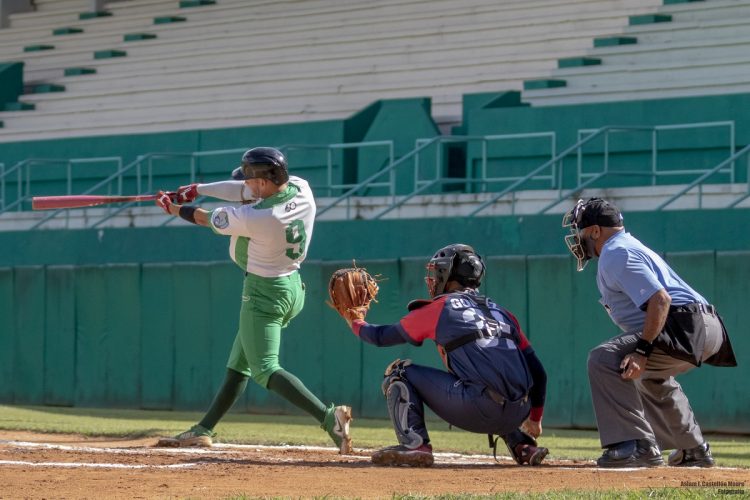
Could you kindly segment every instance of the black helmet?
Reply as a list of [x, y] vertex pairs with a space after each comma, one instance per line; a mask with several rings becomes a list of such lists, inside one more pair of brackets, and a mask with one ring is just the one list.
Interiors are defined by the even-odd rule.
[[256, 147], [245, 152], [242, 158], [241, 165], [232, 171], [232, 178], [236, 180], [242, 180], [258, 178], [267, 179], [277, 185], [281, 185], [287, 182], [289, 178], [287, 166], [287, 161], [284, 155], [278, 149], [267, 147]]
[[437, 251], [427, 265], [427, 275], [425, 279], [430, 296], [434, 297], [445, 292], [445, 287], [448, 282], [453, 280], [468, 288], [476, 288], [480, 286], [485, 270], [485, 266], [481, 258], [471, 246], [463, 244], [452, 244]]

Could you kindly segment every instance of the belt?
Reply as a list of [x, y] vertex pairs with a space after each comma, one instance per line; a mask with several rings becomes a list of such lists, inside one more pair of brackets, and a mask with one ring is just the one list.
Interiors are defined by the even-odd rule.
[[696, 303], [688, 304], [674, 306], [670, 306], [670, 312], [702, 312], [700, 313], [716, 316], [716, 307], [710, 304]]
[[[485, 393], [495, 402], [500, 405], [504, 405], [509, 402], [507, 399], [496, 391], [489, 387], [486, 387]], [[510, 402], [511, 403], [525, 403], [528, 399], [528, 394], [527, 394], [519, 400]]]

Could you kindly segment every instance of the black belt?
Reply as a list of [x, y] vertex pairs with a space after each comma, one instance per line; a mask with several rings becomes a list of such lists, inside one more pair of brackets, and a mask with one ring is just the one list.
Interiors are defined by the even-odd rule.
[[710, 304], [696, 303], [688, 304], [674, 306], [670, 306], [670, 312], [691, 312], [696, 313], [700, 312], [708, 315], [716, 316], [716, 308]]

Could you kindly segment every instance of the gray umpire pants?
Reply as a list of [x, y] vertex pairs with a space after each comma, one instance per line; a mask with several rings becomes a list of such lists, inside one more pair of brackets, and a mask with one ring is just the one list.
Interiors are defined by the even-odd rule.
[[[660, 449], [689, 449], [704, 443], [702, 434], [687, 398], [675, 376], [689, 371], [696, 366], [667, 355], [655, 348], [647, 362], [641, 378], [636, 380], [626, 380], [621, 377], [620, 363], [625, 356], [633, 351], [641, 331], [625, 333], [610, 339], [590, 351], [588, 359], [588, 372], [594, 409], [602, 447], [606, 447], [625, 441], [645, 438], [657, 443]], [[718, 351], [723, 340], [721, 324], [716, 316], [703, 313], [706, 329], [706, 339], [703, 361]]]

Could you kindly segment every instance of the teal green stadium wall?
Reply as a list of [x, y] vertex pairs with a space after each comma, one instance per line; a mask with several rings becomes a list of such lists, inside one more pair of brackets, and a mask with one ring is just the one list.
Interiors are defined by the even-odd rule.
[[[482, 255], [558, 255], [568, 252], [562, 240], [561, 215], [526, 215], [495, 217], [328, 221], [317, 221], [308, 256], [311, 260], [390, 259], [431, 255], [435, 249], [452, 242], [461, 241], [476, 246]], [[80, 230], [14, 231], [0, 232], [0, 266], [8, 267], [38, 265], [79, 265], [125, 263], [161, 263], [207, 261], [222, 261], [228, 259], [227, 240], [214, 234], [209, 230], [176, 219], [170, 226], [143, 228], [111, 228]], [[727, 210], [697, 210], [625, 213], [626, 227], [652, 247], [662, 252], [717, 251], [750, 251], [750, 231], [745, 230], [750, 212], [746, 209]]]
[[[0, 326], [0, 401], [7, 403], [166, 409], [205, 409], [223, 376], [224, 364], [236, 330], [243, 273], [227, 259], [226, 240], [203, 228], [184, 226], [172, 228], [0, 233]], [[397, 356], [433, 366], [441, 366], [434, 346], [377, 348], [360, 343], [325, 303], [328, 276], [353, 258], [373, 272], [387, 278], [368, 319], [375, 323], [395, 322], [404, 314], [407, 301], [424, 295], [424, 263], [436, 248], [457, 240], [473, 244], [489, 261], [483, 291], [516, 313], [550, 374], [546, 422], [549, 426], [594, 427], [586, 371], [586, 355], [591, 348], [618, 332], [598, 303], [593, 266], [575, 273], [572, 257], [565, 254], [559, 216], [431, 220], [319, 222], [302, 274], [308, 289], [305, 309], [283, 334], [282, 365], [299, 376], [322, 400], [351, 403], [359, 416], [386, 417], [379, 386], [384, 366]], [[750, 432], [750, 414], [744, 386], [735, 382], [750, 377], [750, 339], [744, 334], [750, 283], [750, 233], [736, 229], [747, 226], [748, 210], [625, 214], [628, 229], [667, 258], [677, 271], [718, 307], [727, 324], [741, 366], [732, 369], [704, 366], [680, 378], [703, 427], [712, 430]], [[252, 384], [237, 409], [255, 412], [297, 412], [289, 404]]]
[[[185, 153], [249, 148], [261, 145], [280, 147], [289, 146], [287, 154], [292, 172], [306, 178], [319, 196], [335, 196], [343, 193], [343, 189], [329, 189], [331, 184], [356, 183], [368, 177], [387, 164], [387, 148], [369, 148], [357, 150], [334, 150], [332, 154], [332, 175], [328, 182], [328, 150], [304, 147], [364, 141], [393, 140], [395, 155], [400, 156], [413, 149], [416, 138], [436, 136], [438, 130], [430, 115], [431, 102], [429, 98], [379, 100], [347, 119], [299, 123], [157, 133], [72, 138], [0, 143], [0, 162], [8, 168], [26, 159], [57, 159], [121, 157], [124, 167], [146, 153], [163, 153], [167, 154], [153, 161], [153, 186], [140, 185], [141, 191], [171, 189], [190, 182], [190, 162]], [[68, 190], [65, 164], [35, 164], [30, 170], [31, 196], [66, 194]], [[84, 192], [115, 172], [118, 165], [111, 160], [72, 165], [72, 194]], [[239, 162], [242, 152], [198, 158], [195, 165], [197, 182], [212, 182], [226, 179], [231, 171]], [[18, 198], [17, 175], [6, 176], [5, 203], [10, 204]], [[132, 169], [124, 175], [123, 194], [137, 193], [136, 170]], [[140, 166], [145, 184], [147, 164]], [[108, 193], [105, 187], [96, 194]], [[408, 177], [404, 168], [401, 175]]]
[[[379, 100], [346, 119], [314, 122], [174, 132], [0, 143], [0, 162], [8, 166], [29, 158], [63, 159], [120, 156], [126, 165], [147, 152], [177, 153], [244, 148], [259, 145], [313, 145], [392, 140], [396, 159], [414, 149], [416, 139], [439, 136], [439, 130], [431, 116], [430, 98]], [[463, 122], [454, 132], [474, 136], [555, 131], [558, 152], [578, 141], [575, 131], [611, 125], [649, 126], [716, 121], [735, 121], [737, 148], [750, 143], [750, 120], [744, 110], [750, 109], [750, 94], [742, 94], [544, 107], [524, 106], [517, 91], [464, 95]], [[292, 171], [308, 179], [319, 196], [336, 196], [345, 190], [334, 186], [359, 182], [378, 172], [388, 164], [387, 148], [337, 149], [332, 156], [333, 167], [330, 183], [327, 172], [327, 150], [291, 148], [288, 154]], [[710, 169], [729, 155], [728, 128], [663, 132], [659, 137], [659, 169], [666, 172], [681, 169]], [[549, 142], [539, 139], [487, 142], [487, 177], [521, 177], [550, 158]], [[419, 179], [431, 180], [439, 170], [441, 176], [475, 179], [480, 176], [481, 142], [473, 141], [466, 144], [439, 144], [420, 152]], [[648, 174], [651, 167], [650, 132], [614, 134], [609, 141], [609, 167], [612, 172]], [[168, 189], [189, 182], [189, 163], [184, 157], [158, 159], [154, 164], [154, 184], [150, 189]], [[66, 170], [58, 165], [38, 165], [32, 169], [33, 196], [67, 193]], [[116, 170], [112, 161], [73, 166], [72, 193], [82, 193]], [[239, 152], [200, 159], [197, 163], [197, 180], [204, 183], [224, 179], [238, 160]], [[584, 148], [583, 172], [592, 173], [603, 169], [604, 140], [596, 140]], [[592, 187], [646, 185], [652, 182], [648, 175], [613, 175], [597, 181]], [[394, 171], [398, 194], [410, 193], [414, 186], [414, 164], [407, 161]], [[428, 192], [499, 190], [512, 181], [501, 181], [486, 187], [473, 182], [437, 187]], [[576, 156], [566, 158], [559, 178], [566, 189], [576, 185]], [[659, 176], [655, 184], [682, 184], [695, 179], [695, 174]], [[6, 204], [14, 201], [16, 196], [15, 176], [6, 177]], [[554, 185], [547, 179], [525, 183], [521, 189], [549, 189]], [[735, 167], [736, 182], [746, 182], [748, 168], [740, 161]], [[124, 192], [136, 191], [134, 170], [125, 175]], [[382, 187], [369, 188], [358, 194], [379, 195], [388, 194]], [[708, 182], [729, 182], [728, 174], [713, 176]]]
[[[489, 94], [464, 95], [463, 125], [455, 131], [469, 135], [514, 134], [552, 131], [557, 133], [557, 150], [561, 151], [578, 142], [578, 129], [596, 129], [606, 126], [654, 126], [704, 122], [735, 121], [738, 148], [750, 143], [750, 120], [746, 112], [750, 107], [750, 94], [739, 94], [538, 107], [524, 106], [516, 92]], [[729, 128], [723, 127], [659, 132], [659, 170], [709, 169], [729, 156]], [[521, 141], [488, 142], [488, 172], [490, 177], [522, 175], [550, 159], [549, 143], [541, 138]], [[629, 132], [610, 135], [610, 172], [626, 171], [648, 173], [651, 168], [651, 132]], [[600, 172], [603, 168], [604, 140], [600, 137], [583, 148], [583, 172]], [[647, 175], [635, 176], [608, 176], [592, 186], [624, 186], [650, 184], [651, 180]], [[572, 155], [564, 161], [562, 177], [563, 187], [574, 188], [577, 157]], [[480, 144], [475, 142], [467, 150], [467, 164], [477, 170], [481, 157]], [[671, 175], [659, 177], [655, 184], [678, 184], [690, 182], [696, 175]], [[524, 189], [550, 188], [548, 181], [526, 183]], [[748, 171], [742, 163], [736, 170], [737, 182], [744, 182]], [[709, 182], [728, 182], [729, 176], [712, 177]], [[506, 184], [498, 183], [493, 187], [497, 191]]]

